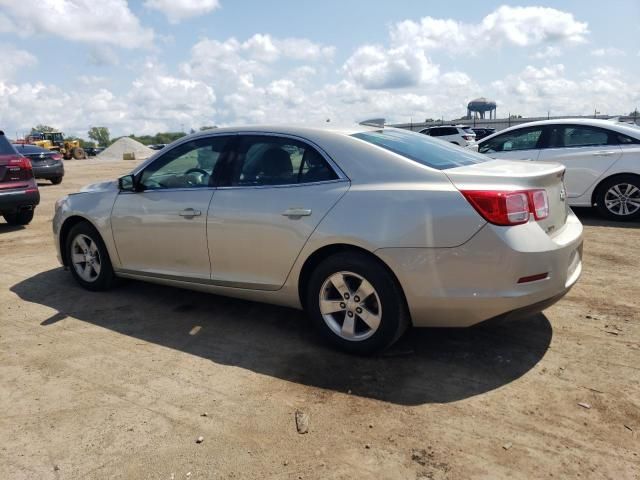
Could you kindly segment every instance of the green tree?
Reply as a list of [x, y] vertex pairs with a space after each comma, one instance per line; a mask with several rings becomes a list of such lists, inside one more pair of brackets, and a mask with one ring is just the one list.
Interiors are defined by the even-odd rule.
[[110, 144], [110, 133], [108, 127], [92, 127], [88, 133], [89, 138], [95, 141], [98, 145], [102, 146], [106, 146]]
[[56, 132], [59, 130], [55, 128], [48, 125], [40, 124], [39, 124], [34, 127], [32, 127], [31, 131], [32, 133], [37, 132], [47, 133], [48, 132]]

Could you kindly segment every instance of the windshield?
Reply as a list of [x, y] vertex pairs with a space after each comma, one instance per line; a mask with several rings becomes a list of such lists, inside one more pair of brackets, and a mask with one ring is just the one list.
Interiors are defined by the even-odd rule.
[[378, 146], [429, 167], [441, 170], [485, 162], [491, 159], [472, 151], [425, 135], [406, 130], [389, 128], [382, 130], [357, 133], [352, 136]]

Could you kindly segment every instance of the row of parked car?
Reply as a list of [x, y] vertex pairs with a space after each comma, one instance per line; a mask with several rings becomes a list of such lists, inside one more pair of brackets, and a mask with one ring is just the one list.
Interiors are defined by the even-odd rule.
[[486, 132], [460, 125], [451, 125], [432, 127], [419, 132], [480, 152], [493, 158], [526, 161], [555, 162], [565, 165], [566, 170], [565, 180], [566, 195], [570, 206], [585, 207], [595, 206], [602, 215], [611, 219], [625, 221], [640, 218], [640, 128], [636, 125], [596, 119], [565, 119], [561, 120], [548, 120], [523, 124], [483, 136]]

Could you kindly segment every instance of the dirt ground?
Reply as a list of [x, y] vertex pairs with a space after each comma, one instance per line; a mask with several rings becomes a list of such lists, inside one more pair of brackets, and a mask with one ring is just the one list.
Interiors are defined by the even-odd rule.
[[[116, 177], [132, 168], [132, 163], [90, 161], [69, 161], [62, 185], [41, 184], [42, 202], [31, 225], [20, 229], [0, 223], [0, 479], [154, 478], [409, 479], [597, 478], [640, 479], [640, 224], [617, 224], [601, 221], [591, 210], [577, 211], [585, 226], [584, 269], [580, 283], [560, 302], [537, 317], [515, 323], [487, 325], [465, 330], [411, 330], [385, 357], [358, 358], [331, 351], [315, 338], [301, 312], [131, 281], [108, 293], [84, 292], [57, 263], [50, 231], [55, 199], [88, 183]], [[297, 409], [310, 415], [309, 433], [297, 434], [294, 416]]]

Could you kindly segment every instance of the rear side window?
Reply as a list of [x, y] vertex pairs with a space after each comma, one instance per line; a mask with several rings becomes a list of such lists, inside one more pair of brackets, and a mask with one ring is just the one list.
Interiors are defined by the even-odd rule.
[[429, 167], [441, 170], [485, 162], [492, 159], [442, 141], [432, 140], [426, 136], [405, 130], [388, 128], [383, 130], [357, 133], [352, 136], [390, 151]]
[[564, 147], [577, 147], [596, 146], [607, 145], [609, 142], [609, 132], [605, 130], [601, 129], [582, 126], [564, 126], [555, 128], [551, 136], [551, 147], [561, 148]]
[[616, 144], [622, 145], [635, 144], [640, 144], [640, 140], [628, 136], [620, 133], [617, 133], [615, 137]]
[[4, 134], [3, 134], [1, 135], [0, 136], [0, 155], [16, 155], [17, 153], [16, 149], [13, 146], [8, 140]]
[[255, 135], [248, 135], [242, 137], [237, 156], [231, 175], [231, 186], [270, 186], [300, 184], [334, 180], [339, 178], [319, 152], [311, 146], [301, 141], [283, 137]]

